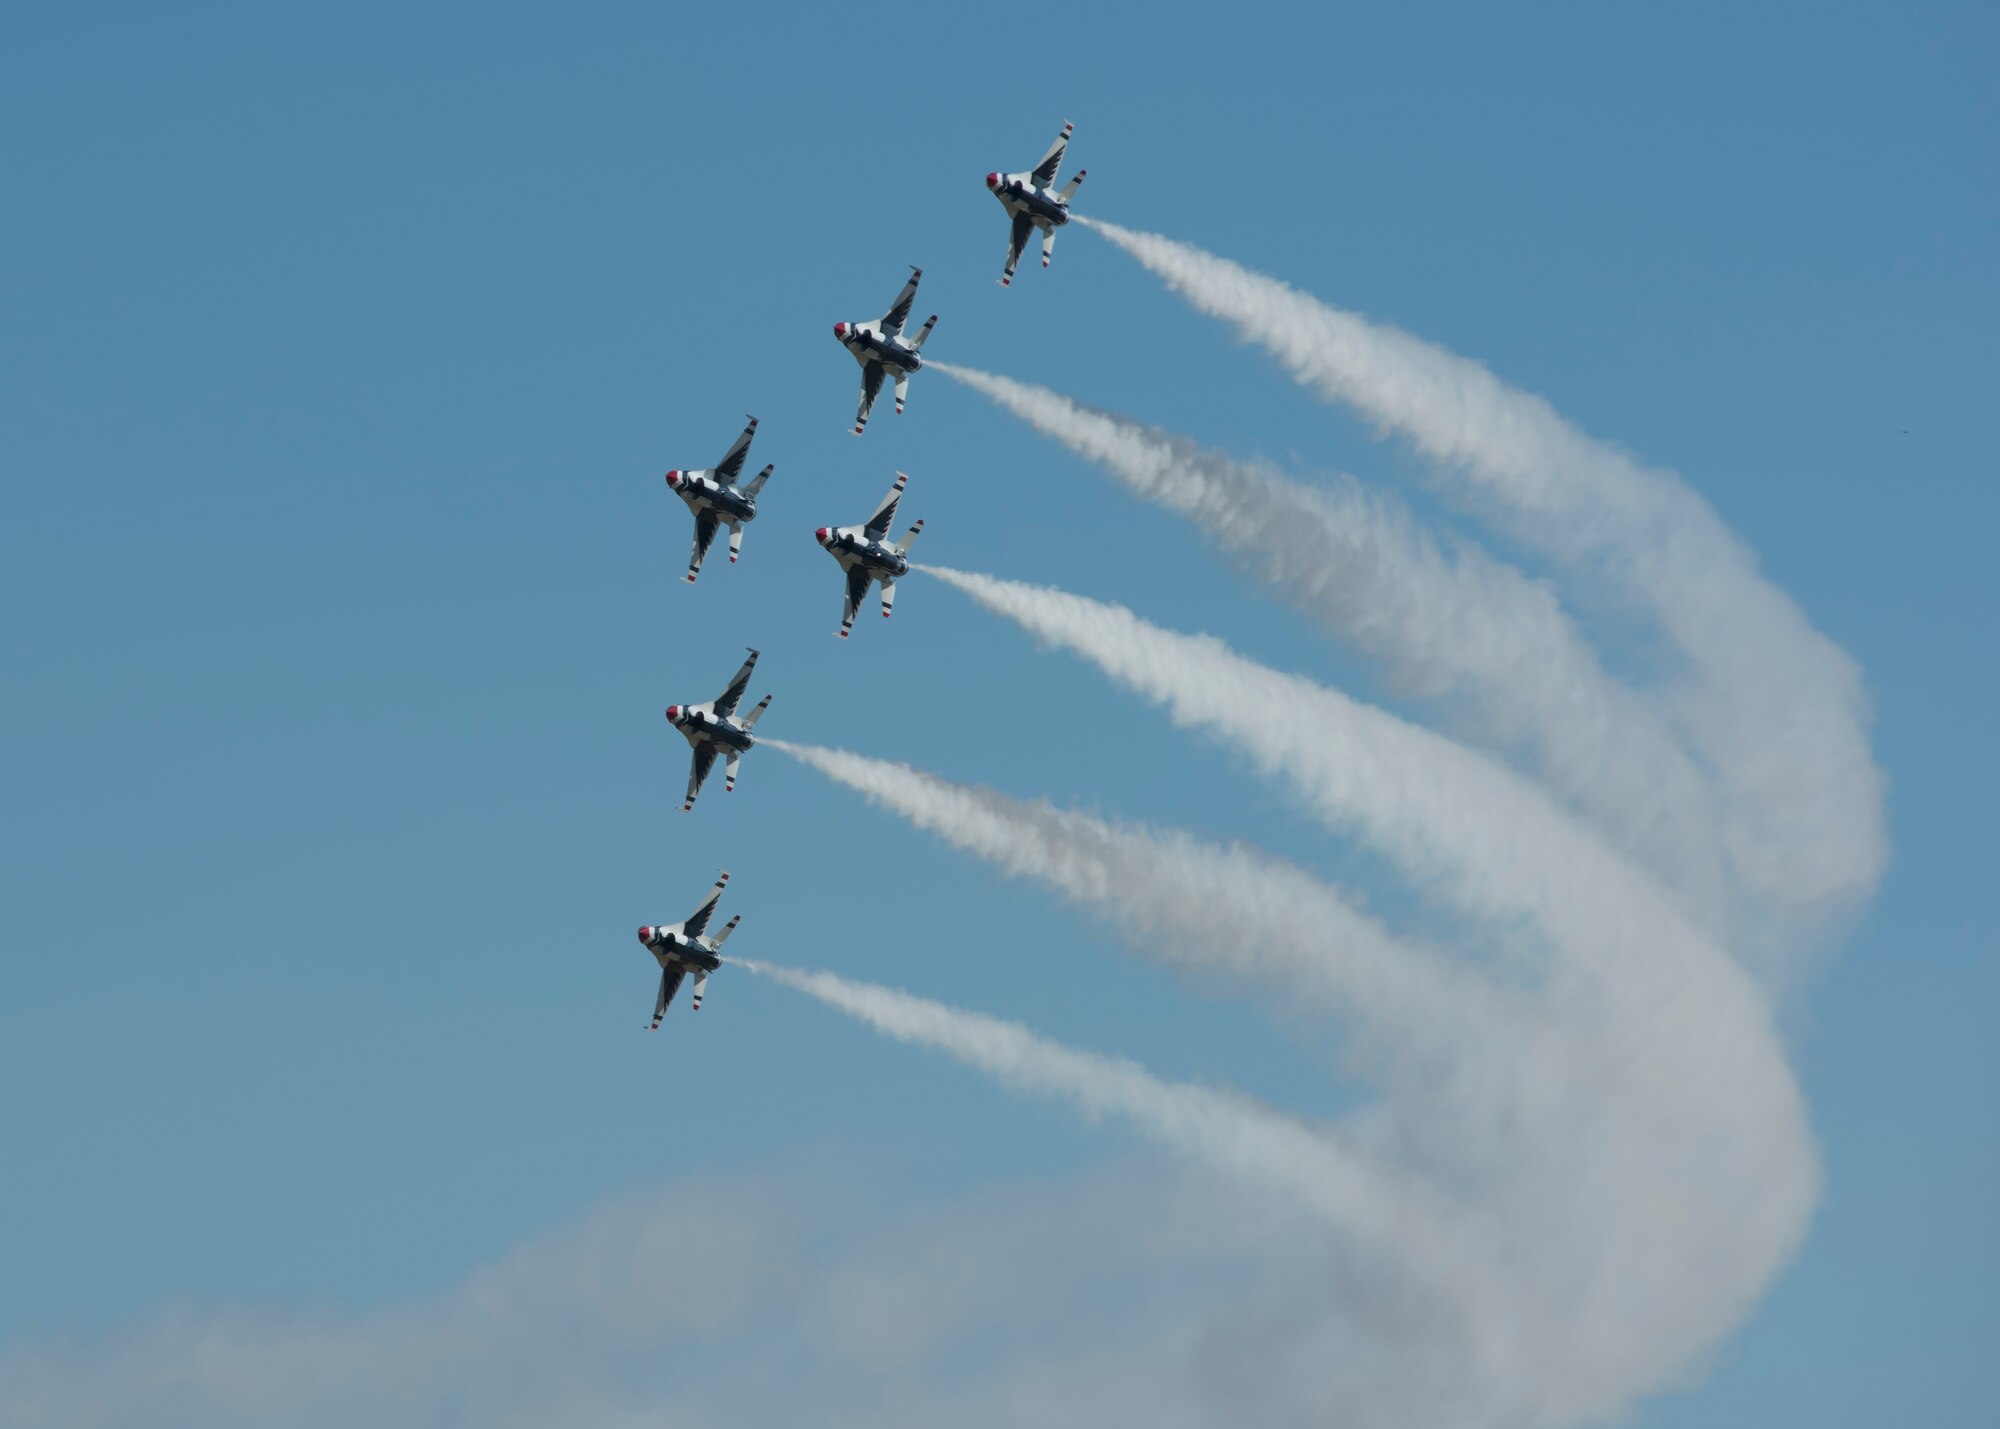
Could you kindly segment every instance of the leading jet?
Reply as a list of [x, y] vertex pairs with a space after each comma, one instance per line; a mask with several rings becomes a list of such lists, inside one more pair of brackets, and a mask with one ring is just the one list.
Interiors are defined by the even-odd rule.
[[681, 732], [693, 748], [693, 760], [683, 811], [689, 811], [719, 752], [726, 758], [725, 792], [733, 792], [741, 754], [754, 746], [751, 730], [772, 701], [769, 693], [741, 720], [734, 717], [760, 653], [755, 648], [721, 694], [711, 703], [691, 706], [671, 705], [664, 711], [666, 719]]
[[649, 1031], [657, 1031], [687, 971], [693, 971], [692, 1010], [699, 1011], [707, 976], [721, 965], [720, 949], [741, 920], [738, 914], [710, 939], [703, 935], [731, 875], [724, 869], [698, 908], [683, 922], [673, 925], [649, 925], [638, 928], [638, 938], [661, 966], [662, 976]]
[[912, 340], [901, 336], [912, 307], [923, 270], [913, 266], [911, 275], [891, 309], [877, 323], [835, 323], [833, 333], [862, 367], [861, 398], [853, 431], [858, 436], [863, 433], [886, 373], [893, 376], [896, 413], [904, 411], [909, 375], [921, 369], [920, 350], [938, 319], [933, 313]]
[[756, 519], [756, 498], [775, 467], [770, 463], [740, 488], [735, 483], [742, 472], [758, 423], [751, 415], [744, 430], [715, 468], [703, 470], [670, 470], [665, 476], [666, 483], [687, 504], [695, 519], [694, 542], [686, 579], [693, 584], [720, 525], [729, 526], [729, 561], [735, 564], [741, 551], [742, 525]]
[[911, 568], [906, 554], [925, 525], [920, 519], [895, 543], [884, 543], [909, 477], [898, 471], [892, 486], [865, 525], [834, 528], [822, 527], [815, 532], [817, 542], [842, 565], [846, 576], [846, 597], [839, 637], [848, 639], [855, 616], [873, 581], [880, 581], [883, 618], [891, 616], [896, 580]]
[[1043, 158], [1032, 170], [1018, 173], [991, 172], [986, 177], [986, 185], [1010, 215], [1012, 225], [1006, 262], [1000, 286], [1009, 286], [1032, 229], [1040, 228], [1043, 232], [1042, 267], [1049, 267], [1057, 228], [1069, 222], [1068, 204], [1088, 172], [1080, 169], [1064, 188], [1058, 191], [1052, 186], [1074, 126], [1065, 120], [1062, 130]]

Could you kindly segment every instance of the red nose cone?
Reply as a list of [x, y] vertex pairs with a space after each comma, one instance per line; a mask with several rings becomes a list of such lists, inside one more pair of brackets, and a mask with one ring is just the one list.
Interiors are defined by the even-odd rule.
[[998, 187], [1000, 179], [1000, 175], [996, 172], [987, 174], [985, 182], [987, 186], [991, 189]]
[[670, 721], [678, 718], [680, 706], [669, 706], [665, 712], [666, 716]]
[[643, 943], [650, 943], [652, 936], [653, 930], [651, 926], [643, 926], [638, 929], [638, 938]]
[[834, 324], [834, 335], [838, 338], [844, 338], [849, 325], [844, 322]]
[[815, 533], [816, 540], [823, 545], [827, 541], [830, 528], [818, 528]]
[[665, 479], [667, 484], [671, 487], [677, 487], [680, 479], [680, 473], [678, 469], [667, 472]]

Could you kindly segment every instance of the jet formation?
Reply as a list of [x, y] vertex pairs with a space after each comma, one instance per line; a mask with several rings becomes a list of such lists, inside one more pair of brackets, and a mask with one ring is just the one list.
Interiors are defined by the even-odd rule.
[[[714, 468], [667, 471], [664, 482], [686, 505], [696, 524], [685, 581], [694, 583], [721, 528], [729, 529], [729, 562], [739, 560], [744, 527], [757, 518], [757, 501], [776, 464], [741, 482], [759, 420], [749, 415], [746, 426]], [[819, 527], [814, 538], [844, 571], [845, 595], [839, 637], [846, 639], [872, 585], [879, 584], [882, 616], [891, 616], [897, 581], [910, 570], [909, 551], [925, 524], [919, 519], [897, 540], [887, 540], [909, 478], [901, 471], [866, 523]], [[924, 271], [915, 267], [890, 309], [876, 322], [836, 322], [833, 334], [861, 367], [861, 392], [852, 432], [862, 436], [885, 380], [893, 381], [895, 412], [905, 409], [909, 376], [923, 368], [921, 350], [938, 320], [933, 312], [913, 336], [904, 336]], [[768, 693], [745, 715], [736, 715], [760, 654], [754, 647], [720, 695], [705, 704], [667, 706], [664, 717], [687, 739], [693, 756], [682, 812], [690, 811], [718, 756], [725, 761], [725, 793], [734, 791], [741, 756], [755, 745], [752, 730], [772, 701]], [[1068, 121], [1042, 160], [1028, 172], [986, 174], [986, 186], [1007, 210], [1012, 228], [1001, 286], [1009, 286], [1032, 231], [1043, 232], [1042, 267], [1049, 267], [1056, 230], [1069, 222], [1069, 205], [1086, 173], [1080, 169], [1060, 191], [1053, 186], [1073, 130]], [[691, 1008], [700, 1010], [706, 979], [722, 965], [721, 948], [741, 920], [734, 916], [711, 938], [705, 933], [731, 874], [723, 870], [697, 909], [679, 924], [641, 926], [637, 936], [662, 969], [650, 1030], [658, 1030], [683, 980], [692, 972]]]

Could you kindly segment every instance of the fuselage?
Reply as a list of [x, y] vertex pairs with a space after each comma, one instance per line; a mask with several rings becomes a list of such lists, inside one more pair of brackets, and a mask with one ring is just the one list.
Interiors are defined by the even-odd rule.
[[721, 966], [721, 958], [706, 939], [688, 939], [677, 927], [648, 925], [637, 930], [640, 939], [664, 970], [677, 963], [689, 968], [712, 972]]
[[906, 574], [910, 567], [909, 559], [901, 552], [881, 542], [868, 539], [859, 528], [820, 528], [815, 534], [821, 545], [846, 569], [859, 567], [878, 577], [898, 578]]
[[921, 369], [922, 361], [918, 352], [903, 337], [885, 334], [877, 323], [837, 323], [834, 330], [837, 338], [864, 368], [870, 361], [879, 362], [889, 368], [906, 373], [913, 373]]
[[711, 511], [734, 522], [745, 523], [753, 521], [756, 515], [755, 500], [733, 485], [718, 480], [707, 471], [676, 471], [667, 472], [666, 481], [696, 515]]
[[1046, 230], [1066, 225], [1070, 217], [1067, 205], [1051, 189], [1035, 186], [1027, 173], [1001, 174], [988, 174], [987, 185], [1010, 215], [1025, 213], [1038, 227]]
[[717, 715], [711, 705], [679, 706], [668, 706], [665, 715], [694, 747], [705, 743], [740, 752], [753, 747], [754, 740], [749, 730], [730, 717]]

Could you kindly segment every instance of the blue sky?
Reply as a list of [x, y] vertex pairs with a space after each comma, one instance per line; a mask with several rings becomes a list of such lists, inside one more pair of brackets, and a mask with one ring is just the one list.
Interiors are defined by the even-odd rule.
[[[980, 177], [1033, 163], [1063, 116], [1076, 120], [1081, 210], [1189, 241], [1484, 361], [1594, 434], [1683, 474], [1866, 673], [1890, 787], [1891, 873], [1785, 1001], [1782, 1020], [1826, 1160], [1826, 1191], [1805, 1247], [1744, 1331], [1631, 1423], [1990, 1423], [1997, 1245], [1992, 851], [1994, 435], [1999, 27], [1979, 7], [1843, 6], [1381, 14], [1172, 7], [1156, 13], [666, 15], [651, 7], [280, 16], [256, 7], [53, 9], [8, 20], [0, 114], [14, 141], [0, 286], [0, 578], [5, 590], [8, 995], [0, 1001], [0, 1345], [119, 1342], [177, 1305], [359, 1318], [443, 1292], [523, 1244], [656, 1188], [777, 1184], [923, 1221], [1076, 1178], [1167, 1175], [1124, 1131], [1086, 1125], [739, 973], [646, 1039], [653, 978], [632, 928], [680, 917], [726, 864], [741, 953], [895, 984], [1314, 1114], [1349, 1105], [1331, 1053], [1230, 989], [1164, 977], [1053, 899], [944, 848], [769, 750], [682, 817], [686, 753], [660, 709], [713, 695], [753, 643], [773, 735], [897, 757], [953, 777], [1260, 846], [1404, 906], [1378, 868], [1198, 737], [936, 583], [910, 582], [893, 620], [835, 641], [841, 582], [811, 530], [863, 518], [899, 467], [931, 561], [1079, 590], [1416, 715], [1371, 667], [1214, 558], [1198, 535], [936, 373], [916, 377], [907, 414], [847, 437], [858, 382], [830, 324], [879, 314], [918, 262], [938, 358], [1034, 381], [1307, 476], [1343, 470], [1402, 493], [1441, 528], [1486, 534], [1437, 498], [1408, 449], [1312, 398], [1093, 234], [1065, 230], [1052, 268], [996, 289], [1006, 224]], [[717, 459], [750, 411], [775, 472], [741, 562], [680, 586], [689, 523], [659, 474]], [[1643, 669], [1653, 653], [1611, 613], [1590, 612], [1614, 668]]]

